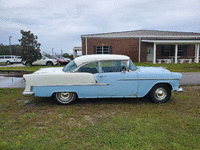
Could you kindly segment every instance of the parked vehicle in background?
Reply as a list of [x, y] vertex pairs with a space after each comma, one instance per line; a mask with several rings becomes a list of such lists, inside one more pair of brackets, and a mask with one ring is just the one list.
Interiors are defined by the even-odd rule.
[[6, 63], [8, 65], [16, 63], [21, 63], [22, 61], [21, 56], [9, 55], [0, 55], [0, 63]]
[[[42, 57], [42, 58], [32, 63], [32, 65], [40, 65], [38, 66], [42, 65], [46, 66], [44, 65], [48, 66], [51, 66], [59, 64], [58, 63], [58, 61], [56, 59], [50, 58], [43, 56]], [[31, 64], [28, 62], [21, 62], [25, 65], [28, 66]]]
[[25, 89], [23, 93], [25, 95], [31, 95], [43, 97], [49, 97], [54, 96], [58, 103], [63, 104], [69, 104], [73, 102], [78, 98], [139, 98], [144, 96], [149, 95], [152, 101], [156, 103], [165, 103], [170, 99], [171, 95], [171, 90], [179, 92], [183, 90], [179, 86], [179, 82], [183, 74], [177, 73], [173, 73], [166, 69], [162, 67], [136, 67], [133, 63], [128, 56], [120, 55], [84, 55], [86, 56], [77, 57], [63, 68], [62, 67], [52, 68], [43, 68], [31, 74], [23, 76], [25, 83]]
[[54, 59], [57, 59], [58, 63], [58, 65], [67, 65], [71, 60], [72, 59], [61, 57], [59, 57]]

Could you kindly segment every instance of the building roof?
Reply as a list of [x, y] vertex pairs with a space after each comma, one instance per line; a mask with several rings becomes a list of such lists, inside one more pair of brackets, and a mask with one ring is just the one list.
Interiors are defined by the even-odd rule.
[[166, 31], [150, 30], [136, 30], [132, 31], [116, 32], [107, 33], [95, 34], [82, 35], [81, 37], [83, 38], [86, 37], [91, 38], [89, 37], [100, 38], [123, 38], [127, 37], [128, 38], [134, 37], [149, 38], [153, 38], [151, 37], [157, 38], [161, 37], [174, 38], [179, 38], [183, 37], [192, 38], [200, 38], [200, 33], [188, 32], [182, 32]]
[[75, 58], [74, 61], [76, 64], [78, 66], [85, 63], [90, 62], [96, 61], [115, 60], [127, 60], [131, 59], [127, 56], [123, 55], [107, 54], [96, 54], [94, 55], [86, 55]]

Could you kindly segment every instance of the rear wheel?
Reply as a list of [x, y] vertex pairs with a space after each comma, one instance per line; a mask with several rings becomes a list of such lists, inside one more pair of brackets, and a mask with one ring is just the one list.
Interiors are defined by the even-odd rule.
[[55, 98], [58, 103], [63, 104], [70, 104], [76, 100], [77, 98], [77, 94], [73, 92], [59, 92], [55, 93]]
[[25, 65], [27, 66], [31, 66], [31, 63], [30, 62], [26, 62]]
[[168, 85], [164, 84], [157, 84], [159, 85], [155, 85], [150, 92], [150, 97], [153, 102], [158, 103], [165, 103], [170, 99], [171, 95], [171, 89]]
[[9, 65], [11, 64], [10, 61], [7, 61], [6, 64]]
[[47, 64], [45, 65], [49, 66], [53, 66], [53, 63], [51, 62], [47, 62]]

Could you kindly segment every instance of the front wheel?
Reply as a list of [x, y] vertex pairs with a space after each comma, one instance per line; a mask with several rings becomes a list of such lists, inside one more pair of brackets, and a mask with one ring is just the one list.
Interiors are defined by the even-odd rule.
[[55, 98], [58, 103], [63, 104], [70, 104], [76, 100], [77, 98], [77, 94], [73, 92], [59, 92], [55, 93]]
[[169, 86], [165, 84], [157, 84], [159, 85], [155, 85], [150, 92], [150, 97], [153, 102], [158, 103], [165, 103], [170, 99], [171, 95], [171, 90]]

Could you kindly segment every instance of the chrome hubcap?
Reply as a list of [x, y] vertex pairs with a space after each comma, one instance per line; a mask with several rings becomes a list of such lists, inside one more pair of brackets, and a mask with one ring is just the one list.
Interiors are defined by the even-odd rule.
[[161, 100], [163, 100], [167, 95], [166, 89], [165, 89], [161, 87], [162, 88], [159, 88], [156, 90], [154, 96], [155, 94], [156, 99]]
[[68, 92], [60, 92], [58, 95], [62, 101], [67, 101], [71, 99], [72, 97], [72, 93]]

